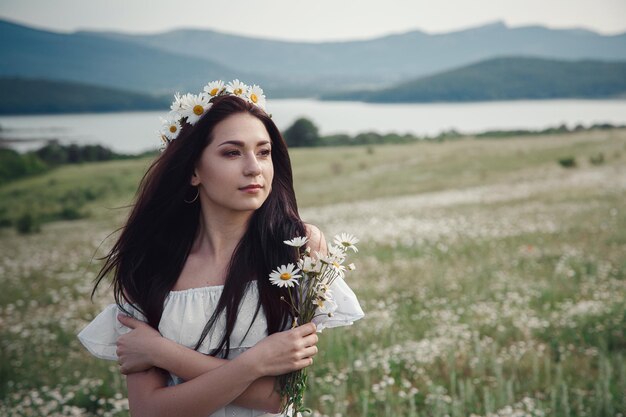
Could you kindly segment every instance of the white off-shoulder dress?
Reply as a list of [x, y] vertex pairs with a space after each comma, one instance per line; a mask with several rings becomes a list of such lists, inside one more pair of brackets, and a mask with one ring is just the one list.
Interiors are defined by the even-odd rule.
[[[216, 308], [223, 289], [223, 285], [188, 289], [180, 291], [171, 291], [164, 302], [164, 308], [159, 327], [161, 335], [187, 347], [194, 348], [204, 327]], [[259, 311], [256, 318], [250, 327], [259, 301], [257, 283], [252, 281], [241, 302], [239, 312], [230, 340], [229, 360], [234, 358], [257, 343], [267, 335], [267, 322], [262, 307]], [[117, 360], [116, 349], [116, 341], [119, 336], [130, 331], [117, 320], [117, 316], [121, 311], [116, 304], [110, 304], [77, 335], [81, 343], [96, 357], [109, 360]], [[336, 278], [331, 287], [337, 307], [332, 317], [318, 317], [315, 321], [319, 332], [327, 328], [349, 325], [365, 316], [355, 295], [342, 278]], [[278, 414], [268, 414], [263, 411], [245, 408], [231, 404], [213, 413], [209, 417], [237, 417], [278, 416]], [[225, 319], [223, 313], [198, 350], [206, 354], [219, 345], [225, 326]], [[132, 305], [128, 304], [123, 306], [140, 320], [146, 320]], [[168, 379], [168, 386], [184, 382], [171, 372]]]

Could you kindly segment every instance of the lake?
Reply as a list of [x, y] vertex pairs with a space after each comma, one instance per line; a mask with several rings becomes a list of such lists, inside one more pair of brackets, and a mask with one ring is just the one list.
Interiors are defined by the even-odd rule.
[[[626, 124], [626, 100], [532, 100], [460, 103], [378, 104], [355, 102], [330, 102], [307, 99], [278, 99], [268, 101], [268, 109], [273, 115], [273, 119], [281, 130], [287, 129], [298, 117], [308, 117], [318, 126], [321, 134], [342, 133], [354, 134], [366, 131], [407, 133], [432, 136], [446, 130], [454, 129], [463, 133], [478, 133], [486, 130], [505, 129], [540, 129], [565, 124], [572, 128], [579, 123], [585, 126], [596, 123]], [[20, 151], [40, 147], [43, 140], [55, 138], [63, 143], [102, 144], [118, 152], [132, 153], [158, 148], [160, 141], [156, 132], [160, 128], [159, 116], [165, 116], [166, 111], [102, 113], [24, 116], [0, 116], [1, 137], [7, 139], [38, 139], [34, 142], [21, 142], [12, 146]]]

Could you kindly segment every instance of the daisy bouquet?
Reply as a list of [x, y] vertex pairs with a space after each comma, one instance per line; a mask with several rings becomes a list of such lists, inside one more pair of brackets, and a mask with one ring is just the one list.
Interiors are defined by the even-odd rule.
[[[326, 253], [315, 252], [311, 254], [311, 249], [306, 246], [308, 238], [304, 237], [297, 237], [283, 242], [288, 245], [298, 249], [298, 259], [297, 264], [290, 263], [279, 267], [268, 275], [272, 284], [288, 288], [289, 300], [281, 296], [281, 301], [288, 303], [294, 318], [292, 328], [306, 323], [313, 322], [321, 329], [325, 321], [332, 317], [337, 307], [331, 287], [336, 280], [343, 280], [347, 272], [355, 269], [354, 263], [344, 265], [349, 251], [358, 252], [356, 245], [359, 240], [350, 234], [342, 233], [334, 237], [333, 244], [329, 245]], [[281, 412], [294, 417], [311, 410], [303, 408], [303, 397], [307, 381], [307, 373], [306, 368], [279, 377], [278, 382], [281, 396], [285, 399]]]

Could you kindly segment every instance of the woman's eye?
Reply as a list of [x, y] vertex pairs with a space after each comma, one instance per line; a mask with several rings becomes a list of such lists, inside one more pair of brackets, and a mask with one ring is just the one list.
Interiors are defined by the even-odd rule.
[[265, 149], [260, 151], [260, 154], [264, 156], [269, 156], [271, 154], [271, 150], [269, 149]]
[[231, 151], [226, 151], [224, 154], [225, 156], [232, 157], [240, 155], [240, 152], [237, 150], [229, 150]]

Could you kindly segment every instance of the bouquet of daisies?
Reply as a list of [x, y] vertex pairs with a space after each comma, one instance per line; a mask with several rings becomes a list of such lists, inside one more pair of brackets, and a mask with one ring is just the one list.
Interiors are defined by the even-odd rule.
[[[355, 245], [359, 240], [350, 234], [343, 233], [334, 237], [333, 244], [329, 245], [327, 254], [316, 252], [312, 254], [309, 247], [304, 248], [309, 238], [304, 237], [298, 237], [283, 242], [288, 245], [298, 249], [298, 258], [297, 265], [290, 263], [279, 267], [269, 275], [270, 281], [275, 285], [288, 288], [289, 299], [281, 299], [289, 304], [294, 319], [292, 328], [309, 322], [323, 323], [325, 318], [333, 317], [333, 313], [337, 308], [331, 288], [335, 280], [344, 278], [347, 271], [352, 271], [356, 266], [352, 263], [344, 267], [348, 251], [359, 252]], [[303, 398], [307, 380], [306, 368], [280, 377], [278, 381], [281, 396], [285, 399], [281, 412], [296, 416], [303, 412], [311, 412], [303, 407]]]

